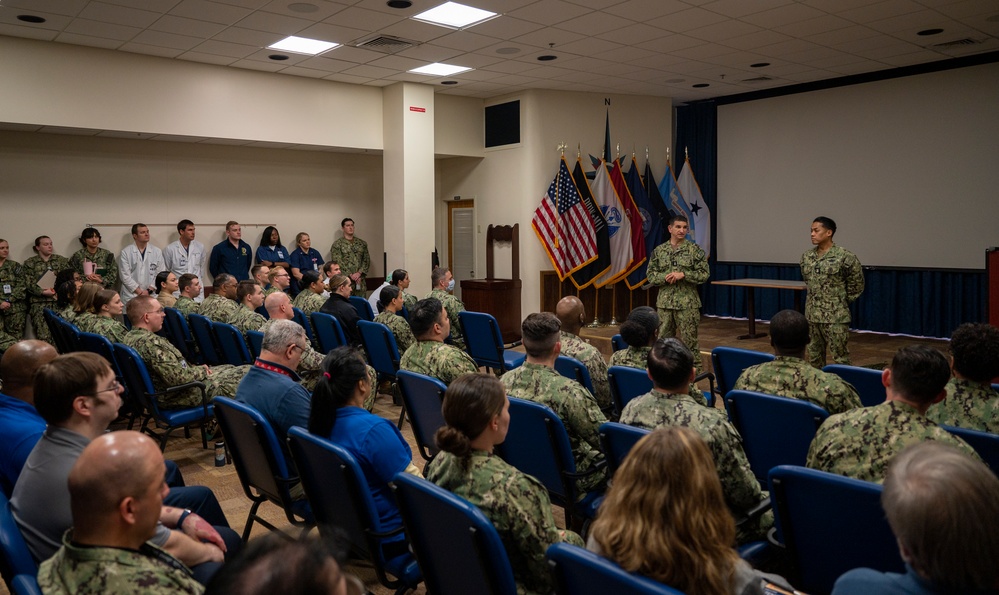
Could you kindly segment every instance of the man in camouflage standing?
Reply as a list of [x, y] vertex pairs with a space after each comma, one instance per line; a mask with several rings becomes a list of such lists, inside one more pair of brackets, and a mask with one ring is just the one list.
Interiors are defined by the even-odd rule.
[[579, 336], [579, 332], [586, 321], [586, 315], [584, 305], [578, 297], [569, 295], [561, 299], [556, 306], [555, 313], [561, 324], [560, 340], [561, 344], [561, 355], [577, 359], [588, 369], [594, 390], [594, 395], [600, 407], [605, 408], [612, 405], [608, 379], [607, 364], [601, 352]]
[[332, 260], [340, 264], [342, 273], [350, 278], [352, 285], [352, 295], [363, 297], [366, 291], [365, 279], [370, 266], [370, 257], [366, 242], [354, 235], [354, 222], [350, 217], [342, 219], [341, 226], [344, 236], [334, 242], [330, 250]]
[[43, 289], [38, 285], [39, 280], [50, 271], [56, 274], [71, 267], [67, 258], [54, 253], [53, 241], [47, 236], [39, 236], [35, 241], [33, 249], [36, 254], [25, 261], [22, 267], [25, 275], [25, 283], [27, 292], [30, 297], [30, 316], [35, 335], [39, 339], [54, 345], [47, 323], [44, 318], [43, 311], [47, 308], [55, 310], [56, 305], [55, 288]]
[[937, 423], [999, 434], [999, 393], [991, 385], [991, 380], [999, 375], [999, 329], [985, 323], [967, 323], [958, 327], [951, 336], [950, 346], [953, 376], [947, 384], [947, 396], [943, 402], [931, 408], [927, 414], [929, 418]]
[[20, 263], [9, 259], [9, 243], [5, 240], [0, 239], [0, 353], [20, 341], [24, 334], [27, 315], [27, 307], [24, 272]]
[[197, 313], [206, 317], [215, 322], [222, 322], [227, 323], [236, 313], [239, 306], [236, 302], [237, 291], [239, 283], [234, 276], [227, 273], [223, 273], [213, 278], [213, 293], [205, 298], [198, 309]]
[[455, 285], [455, 281], [449, 268], [439, 267], [432, 271], [431, 282], [432, 291], [426, 297], [439, 300], [445, 309], [450, 322], [451, 332], [451, 341], [460, 349], [465, 349], [465, 343], [462, 333], [459, 318], [459, 313], [465, 310], [463, 303], [452, 294]]
[[807, 350], [809, 364], [821, 369], [826, 363], [826, 350], [827, 344], [836, 364], [850, 364], [848, 345], [850, 314], [848, 305], [859, 297], [864, 289], [864, 279], [861, 264], [854, 254], [834, 244], [833, 237], [836, 231], [836, 223], [828, 217], [816, 217], [811, 226], [811, 241], [815, 248], [805, 252], [800, 259], [801, 274], [807, 285], [807, 293], [805, 313], [809, 324], [810, 341]]
[[478, 367], [474, 360], [465, 352], [444, 342], [451, 329], [451, 324], [446, 311], [440, 301], [434, 298], [427, 298], [417, 302], [416, 306], [410, 314], [410, 325], [417, 342], [408, 348], [401, 359], [399, 368], [437, 378], [447, 385], [463, 374], [478, 372]]
[[695, 356], [695, 370], [700, 371], [701, 363], [698, 335], [701, 302], [697, 286], [708, 280], [710, 273], [705, 253], [698, 245], [685, 239], [689, 228], [689, 222], [682, 214], [670, 218], [668, 226], [670, 240], [656, 247], [649, 261], [647, 272], [648, 283], [659, 286], [657, 305], [660, 321], [659, 338], [678, 337]]

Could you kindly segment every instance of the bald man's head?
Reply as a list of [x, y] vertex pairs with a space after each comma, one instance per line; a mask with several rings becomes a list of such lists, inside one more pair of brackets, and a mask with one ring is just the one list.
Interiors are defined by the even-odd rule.
[[33, 389], [33, 379], [36, 372], [39, 368], [57, 357], [58, 353], [50, 344], [39, 340], [24, 340], [14, 344], [4, 352], [0, 365], [0, 380], [3, 392], [8, 395], [17, 398], [30, 404], [34, 404]]
[[274, 292], [265, 298], [264, 306], [267, 311], [270, 318], [290, 320], [294, 318], [294, 312], [292, 308], [291, 300], [287, 294], [283, 292]]
[[578, 297], [570, 295], [563, 298], [557, 303], [555, 314], [560, 321], [563, 330], [572, 334], [578, 334], [578, 332], [585, 322], [585, 309], [583, 303]]

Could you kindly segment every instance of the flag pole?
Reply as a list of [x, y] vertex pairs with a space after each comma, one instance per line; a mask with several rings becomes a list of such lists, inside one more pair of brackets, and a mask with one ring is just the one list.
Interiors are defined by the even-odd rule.
[[586, 328], [599, 328], [601, 325], [598, 318], [599, 304], [599, 289], [595, 287], [595, 297], [594, 314], [594, 318], [592, 322]]
[[618, 326], [619, 323], [616, 319], [616, 306], [617, 298], [616, 287], [616, 283], [611, 285], [612, 295], [612, 318], [608, 326]]

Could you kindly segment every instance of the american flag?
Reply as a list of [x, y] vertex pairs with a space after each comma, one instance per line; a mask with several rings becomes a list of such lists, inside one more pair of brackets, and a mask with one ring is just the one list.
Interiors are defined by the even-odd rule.
[[597, 258], [596, 234], [593, 223], [587, 212], [563, 156], [560, 162], [559, 169], [540, 205], [536, 210], [532, 222], [532, 226], [551, 260], [560, 280]]

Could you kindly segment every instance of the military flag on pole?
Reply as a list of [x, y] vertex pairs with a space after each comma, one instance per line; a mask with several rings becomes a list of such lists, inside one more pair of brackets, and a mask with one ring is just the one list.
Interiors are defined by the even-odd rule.
[[563, 156], [560, 160], [559, 169], [535, 213], [532, 222], [532, 226], [550, 259], [560, 279], [564, 280], [566, 276], [597, 259], [597, 246], [595, 229], [583, 203]]

